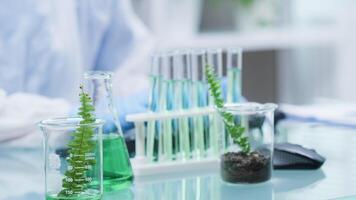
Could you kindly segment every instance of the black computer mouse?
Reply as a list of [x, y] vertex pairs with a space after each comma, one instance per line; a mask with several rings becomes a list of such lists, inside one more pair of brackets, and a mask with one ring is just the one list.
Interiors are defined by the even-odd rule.
[[278, 143], [280, 144], [275, 144], [274, 149], [273, 161], [274, 169], [317, 169], [321, 167], [325, 161], [325, 158], [320, 155], [314, 150], [305, 148], [300, 145], [288, 143]]

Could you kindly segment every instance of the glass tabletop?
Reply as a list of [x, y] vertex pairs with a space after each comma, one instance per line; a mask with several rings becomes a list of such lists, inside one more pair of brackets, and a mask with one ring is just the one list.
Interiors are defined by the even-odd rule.
[[[276, 142], [288, 141], [292, 143], [301, 144], [306, 147], [315, 149], [327, 159], [320, 170], [275, 170], [271, 181], [262, 184], [237, 186], [224, 183], [216, 170], [167, 174], [148, 177], [137, 177], [133, 186], [127, 189], [111, 193], [106, 193], [103, 199], [154, 200], [227, 200], [231, 199], [278, 200], [286, 199], [290, 200], [311, 199], [355, 199], [351, 196], [356, 194], [356, 161], [354, 144], [356, 144], [356, 130], [322, 126], [313, 124], [283, 123], [276, 134]], [[36, 200], [43, 199], [44, 183], [42, 156], [42, 150], [26, 149], [8, 149], [0, 148], [0, 200]]]

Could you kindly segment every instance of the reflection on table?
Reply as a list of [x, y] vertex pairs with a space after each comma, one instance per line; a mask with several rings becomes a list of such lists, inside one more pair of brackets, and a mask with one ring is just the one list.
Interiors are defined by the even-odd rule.
[[[354, 144], [356, 144], [356, 130], [321, 126], [313, 124], [307, 125], [291, 124], [287, 126], [281, 126], [276, 138], [279, 141], [288, 141], [299, 144], [309, 148], [314, 148], [327, 159], [321, 169], [306, 171], [284, 171], [276, 170], [270, 182], [254, 185], [228, 185], [220, 179], [219, 170], [165, 174], [149, 177], [136, 177], [134, 184], [131, 188], [115, 192], [105, 194], [104, 199], [165, 200], [220, 200], [239, 199], [270, 200], [331, 199], [356, 195], [356, 161]], [[43, 195], [44, 187], [43, 159], [42, 150], [18, 149], [10, 149], [0, 148], [0, 200], [39, 200], [44, 199]]]

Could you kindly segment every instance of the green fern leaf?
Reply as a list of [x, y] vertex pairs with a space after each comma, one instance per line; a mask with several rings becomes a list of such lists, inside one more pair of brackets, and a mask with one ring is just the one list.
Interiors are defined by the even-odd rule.
[[230, 135], [235, 143], [237, 144], [241, 147], [243, 152], [248, 153], [249, 153], [251, 148], [247, 137], [243, 136], [245, 129], [239, 125], [236, 125], [234, 120], [234, 116], [230, 113], [223, 110], [224, 106], [224, 101], [221, 94], [222, 94], [221, 89], [221, 85], [217, 76], [214, 71], [213, 67], [209, 65], [206, 65], [205, 69], [205, 73], [209, 87], [210, 95], [213, 97], [215, 106], [218, 108], [219, 113], [222, 117], [227, 131]]
[[87, 171], [96, 163], [94, 159], [88, 159], [87, 155], [93, 152], [95, 147], [95, 143], [91, 140], [95, 132], [87, 124], [95, 122], [94, 109], [91, 99], [88, 94], [85, 93], [82, 86], [81, 87], [80, 99], [81, 105], [78, 114], [82, 119], [78, 128], [71, 134], [73, 138], [68, 144], [70, 156], [66, 159], [70, 167], [65, 173], [65, 177], [62, 181], [62, 189], [58, 196], [72, 197], [77, 195], [85, 190], [87, 186], [87, 184], [91, 182], [89, 177], [87, 177]]

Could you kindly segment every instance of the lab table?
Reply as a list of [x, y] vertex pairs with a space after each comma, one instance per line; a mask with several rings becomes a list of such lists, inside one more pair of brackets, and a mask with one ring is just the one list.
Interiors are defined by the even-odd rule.
[[[132, 187], [111, 193], [105, 193], [104, 199], [147, 200], [227, 200], [231, 199], [256, 200], [289, 200], [346, 199], [356, 199], [356, 185], [356, 130], [339, 127], [334, 127], [312, 124], [286, 122], [279, 127], [275, 138], [276, 142], [283, 142], [287, 141], [292, 143], [301, 144], [306, 147], [315, 149], [327, 159], [321, 169], [315, 170], [275, 170], [271, 181], [262, 184], [244, 185], [232, 185], [224, 183], [220, 178], [218, 170], [203, 170], [192, 172], [165, 174], [147, 177], [138, 177]], [[0, 200], [39, 200], [44, 199], [44, 175], [41, 149], [29, 149], [5, 148], [0, 145]]]

